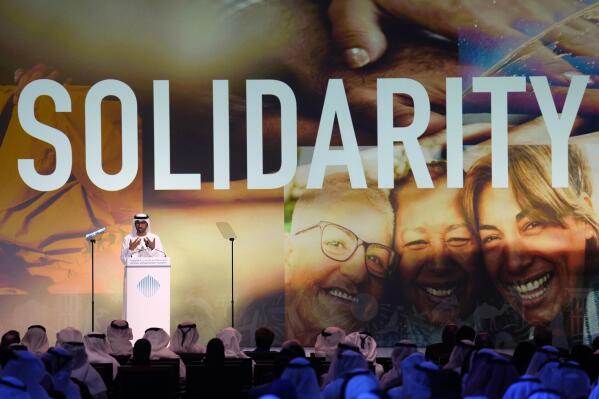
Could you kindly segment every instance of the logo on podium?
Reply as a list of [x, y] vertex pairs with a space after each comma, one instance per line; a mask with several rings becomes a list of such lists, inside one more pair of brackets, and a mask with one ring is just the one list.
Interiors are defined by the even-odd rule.
[[158, 291], [160, 287], [160, 283], [153, 277], [148, 274], [137, 283], [137, 289], [146, 297], [151, 297], [155, 295]]

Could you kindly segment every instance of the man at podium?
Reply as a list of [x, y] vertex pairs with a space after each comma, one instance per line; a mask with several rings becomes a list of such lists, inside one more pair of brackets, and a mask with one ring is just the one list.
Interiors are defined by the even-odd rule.
[[[123, 238], [121, 250], [121, 261], [125, 265], [123, 299], [123, 318], [128, 321], [133, 330], [134, 338], [140, 338], [143, 331], [150, 327], [160, 327], [170, 331], [170, 261], [166, 256], [160, 238], [151, 232], [150, 220], [148, 214], [140, 213], [134, 216], [132, 223], [132, 231]], [[162, 258], [163, 262], [153, 258]], [[147, 309], [152, 309], [152, 312], [147, 312]]]
[[165, 255], [161, 241], [159, 237], [151, 232], [150, 220], [148, 215], [144, 213], [139, 213], [134, 216], [132, 223], [132, 231], [124, 237], [121, 250], [121, 262], [126, 266], [128, 258], [143, 257], [164, 257]]

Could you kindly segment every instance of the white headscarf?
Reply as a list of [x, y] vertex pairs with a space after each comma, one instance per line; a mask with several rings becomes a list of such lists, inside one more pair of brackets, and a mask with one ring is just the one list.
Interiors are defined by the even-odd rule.
[[135, 215], [134, 214], [131, 225], [131, 235], [135, 237], [136, 235], [137, 237], [137, 230], [135, 224], [136, 221], [142, 221], [147, 223], [147, 225], [146, 234], [151, 233], [151, 224], [150, 219], [148, 215], [144, 213], [139, 213]]
[[542, 366], [549, 360], [557, 360], [559, 357], [559, 353], [558, 349], [550, 345], [544, 345], [541, 349], [537, 349], [532, 358], [527, 369], [526, 374], [533, 376], [537, 376]]
[[109, 354], [110, 350], [108, 343], [106, 339], [106, 335], [98, 332], [93, 332], [84, 336], [84, 342], [87, 354], [88, 360], [91, 363], [112, 363], [113, 379], [116, 377], [118, 371], [119, 363], [114, 357]]
[[369, 333], [365, 332], [354, 332], [347, 335], [342, 341], [344, 343], [353, 346], [357, 347], [368, 362], [375, 362], [377, 354], [377, 345], [375, 340]]
[[199, 336], [195, 323], [189, 322], [181, 322], [175, 331], [171, 340], [170, 349], [176, 353], [205, 353], [205, 348], [197, 343]]
[[314, 353], [318, 356], [322, 357], [326, 357], [328, 361], [331, 361], [336, 352], [337, 346], [339, 343], [346, 335], [345, 331], [338, 327], [326, 327], [317, 337], [314, 349]]
[[475, 349], [474, 343], [469, 340], [462, 340], [456, 344], [452, 351], [447, 364], [442, 368], [446, 369], [450, 369], [460, 373], [464, 359], [468, 357]]
[[249, 358], [246, 354], [241, 351], [240, 346], [240, 342], [242, 337], [240, 332], [234, 328], [228, 327], [222, 330], [217, 334], [217, 338], [218, 338], [223, 342], [225, 350], [225, 357], [230, 358]]
[[40, 382], [45, 374], [45, 368], [41, 360], [33, 354], [27, 351], [14, 351], [14, 358], [10, 359], [4, 367], [2, 371], [2, 377], [13, 377], [21, 381], [27, 387], [27, 391], [32, 399], [51, 399], [45, 390], [40, 384]]
[[291, 360], [283, 372], [280, 378], [290, 382], [295, 388], [298, 399], [321, 399], [322, 395], [318, 383], [316, 374], [309, 361], [304, 358], [296, 358]]
[[78, 342], [83, 343], [83, 337], [82, 333], [78, 330], [72, 327], [67, 327], [57, 332], [56, 336], [57, 338], [56, 345], [61, 347], [63, 343], [68, 342]]
[[107, 389], [100, 375], [89, 363], [81, 332], [71, 327], [62, 330], [57, 333], [57, 345], [68, 351], [73, 357], [73, 370], [70, 376], [84, 383], [88, 388], [92, 396], [100, 396], [105, 393]]
[[22, 343], [27, 346], [28, 350], [33, 353], [39, 356], [47, 351], [49, 347], [48, 336], [47, 338], [46, 330], [43, 326], [39, 325], [31, 325], [28, 329], [24, 336], [23, 335]]
[[110, 346], [110, 353], [116, 355], [132, 355], [132, 346], [131, 341], [133, 338], [132, 331], [128, 324], [128, 322], [124, 320], [113, 320], [107, 329], [107, 339]]
[[401, 362], [406, 358], [417, 351], [417, 347], [414, 341], [406, 339], [396, 344], [391, 354], [392, 366], [393, 366], [391, 370], [384, 374], [381, 380], [381, 388], [386, 389], [389, 384], [400, 377], [401, 377]]
[[41, 356], [46, 368], [47, 372], [49, 373], [52, 379], [54, 389], [64, 394], [66, 399], [80, 399], [80, 389], [71, 379], [71, 375], [73, 368], [73, 359], [70, 353], [62, 347], [51, 348]]
[[[162, 328], [154, 327], [146, 330], [143, 338], [149, 341], [151, 345], [151, 350], [150, 359], [181, 359], [178, 355], [169, 349], [168, 349], [170, 338], [168, 334]], [[181, 378], [185, 378], [186, 372], [185, 366], [181, 360], [179, 362], [179, 372]]]

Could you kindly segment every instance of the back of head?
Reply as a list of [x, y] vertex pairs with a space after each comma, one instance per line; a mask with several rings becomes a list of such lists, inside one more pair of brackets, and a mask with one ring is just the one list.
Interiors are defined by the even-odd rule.
[[224, 346], [225, 350], [225, 357], [243, 357], [240, 346], [241, 337], [241, 333], [233, 327], [228, 327], [223, 329], [217, 334], [217, 338], [221, 340]]
[[43, 354], [41, 358], [45, 366], [46, 371], [53, 376], [62, 371], [65, 371], [69, 373], [69, 376], [73, 365], [72, 360], [72, 356], [66, 349], [59, 347], [54, 348], [50, 348], [47, 352]]
[[49, 346], [48, 338], [47, 336], [45, 327], [38, 325], [31, 325], [28, 329], [24, 336], [23, 335], [22, 343], [25, 344], [30, 351], [39, 355], [47, 351]]
[[170, 337], [166, 331], [161, 328], [157, 327], [151, 327], [146, 330], [143, 338], [149, 341], [152, 347], [152, 353], [166, 348], [170, 341]]
[[298, 357], [290, 361], [281, 376], [281, 378], [292, 383], [296, 389], [296, 392], [303, 398], [320, 398], [320, 391], [316, 374], [310, 363], [307, 359]]
[[331, 326], [326, 328], [317, 335], [314, 351], [317, 356], [326, 357], [330, 361], [334, 355], [338, 345], [346, 335], [345, 331], [338, 327]]
[[31, 384], [39, 384], [46, 370], [44, 365], [38, 357], [27, 351], [16, 351], [6, 364], [2, 371], [3, 376], [8, 376], [15, 377], [19, 379], [28, 386]]
[[329, 372], [331, 380], [343, 377], [347, 373], [355, 369], [368, 369], [368, 363], [362, 354], [353, 350], [339, 348], [336, 355], [331, 363], [330, 369], [332, 370], [332, 374]]
[[275, 336], [273, 331], [265, 327], [259, 327], [255, 332], [255, 341], [257, 349], [264, 351], [269, 351], [272, 344], [274, 340]]
[[176, 329], [171, 340], [170, 349], [177, 353], [184, 353], [197, 352], [197, 342], [199, 338], [199, 334], [195, 323], [186, 321], [179, 324]]
[[485, 348], [492, 349], [495, 347], [494, 342], [491, 336], [488, 332], [482, 332], [478, 333], [475, 339], [474, 344], [477, 349], [481, 349]]
[[475, 341], [476, 334], [475, 330], [471, 327], [467, 325], [462, 325], [458, 330], [456, 333], [456, 342], [463, 340]]
[[141, 338], [136, 341], [133, 347], [133, 355], [132, 359], [133, 363], [138, 364], [149, 364], [152, 347], [151, 344], [147, 339]]
[[8, 330], [2, 337], [0, 341], [0, 347], [8, 347], [13, 344], [22, 342], [21, 341], [20, 334], [18, 331], [14, 330]]
[[224, 364], [225, 355], [225, 351], [223, 343], [219, 338], [212, 338], [208, 343], [206, 349], [205, 362], [208, 367], [222, 367]]
[[57, 332], [56, 336], [57, 338], [56, 344], [61, 345], [66, 342], [79, 342], [83, 343], [83, 334], [78, 330], [72, 327], [67, 327]]
[[110, 353], [117, 355], [126, 355], [131, 354], [132, 346], [131, 341], [133, 337], [131, 328], [126, 320], [113, 320], [107, 328], [106, 336], [111, 349]]
[[447, 325], [443, 328], [442, 335], [442, 342], [447, 345], [453, 347], [458, 342], [457, 339], [457, 334], [459, 329], [457, 325], [452, 323]]
[[363, 368], [359, 369], [353, 369], [344, 375], [344, 380], [341, 387], [340, 398], [345, 399], [357, 399], [360, 394], [369, 392], [378, 388], [379, 386], [377, 379], [367, 368]]
[[534, 354], [536, 350], [536, 347], [534, 343], [529, 341], [519, 342], [514, 351], [512, 360], [519, 374], [521, 375], [525, 374], [527, 369]]
[[358, 348], [361, 354], [365, 357], [367, 361], [372, 362], [376, 361], [377, 351], [377, 344], [374, 338], [367, 332], [354, 332], [347, 335], [341, 342]]
[[399, 369], [402, 361], [409, 356], [417, 351], [417, 346], [414, 341], [410, 340], [402, 340], [398, 343], [396, 343], [394, 348], [391, 354], [391, 358], [394, 369]]
[[537, 325], [539, 326], [535, 326], [534, 331], [533, 340], [537, 348], [541, 348], [547, 345], [553, 345], [553, 337], [552, 330], [548, 327], [541, 325]]

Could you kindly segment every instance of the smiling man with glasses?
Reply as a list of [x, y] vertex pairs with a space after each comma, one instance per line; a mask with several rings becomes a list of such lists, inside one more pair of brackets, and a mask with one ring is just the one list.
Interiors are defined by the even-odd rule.
[[286, 318], [287, 336], [298, 339], [305, 345], [312, 345], [318, 333], [328, 326], [337, 326], [347, 331], [356, 331], [364, 327], [376, 314], [385, 279], [391, 272], [394, 256], [392, 248], [393, 214], [387, 192], [376, 188], [360, 189], [351, 189], [349, 179], [345, 173], [327, 175], [322, 190], [306, 190], [296, 203], [292, 219], [292, 230], [287, 247], [285, 275], [286, 285]]

